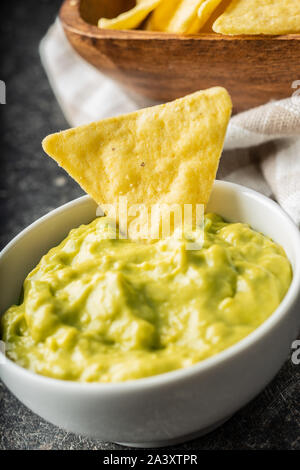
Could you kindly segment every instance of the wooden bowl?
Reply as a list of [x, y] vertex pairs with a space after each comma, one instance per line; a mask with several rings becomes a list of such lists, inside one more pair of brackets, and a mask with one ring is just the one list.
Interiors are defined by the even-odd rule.
[[280, 36], [236, 36], [232, 37], [209, 33], [188, 36], [137, 30], [128, 31], [102, 30], [97, 27], [97, 20], [101, 17], [113, 17], [123, 10], [131, 7], [135, 2], [130, 0], [65, 0], [60, 11], [60, 19], [68, 40], [81, 57], [94, 66], [100, 71], [118, 82], [130, 92], [159, 102], [168, 101], [195, 91], [217, 85], [225, 86], [231, 94], [236, 112], [260, 105], [270, 100], [288, 97], [293, 93], [292, 83], [300, 78], [300, 34]]

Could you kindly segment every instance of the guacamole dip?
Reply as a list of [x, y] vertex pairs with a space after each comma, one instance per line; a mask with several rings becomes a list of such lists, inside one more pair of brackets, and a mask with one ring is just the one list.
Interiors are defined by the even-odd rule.
[[23, 297], [20, 305], [9, 307], [2, 319], [2, 336], [7, 346], [7, 356], [22, 366], [40, 374], [60, 379], [88, 382], [118, 382], [150, 376], [190, 366], [227, 348], [245, 337], [269, 317], [279, 304], [288, 290], [292, 275], [290, 264], [282, 248], [265, 236], [240, 223], [227, 223], [218, 215], [208, 213], [205, 217], [204, 244], [200, 250], [186, 251], [186, 240], [172, 237], [156, 241], [134, 241], [109, 238], [114, 227], [108, 218], [102, 217], [71, 231], [68, 237], [58, 246], [50, 250], [25, 280]]

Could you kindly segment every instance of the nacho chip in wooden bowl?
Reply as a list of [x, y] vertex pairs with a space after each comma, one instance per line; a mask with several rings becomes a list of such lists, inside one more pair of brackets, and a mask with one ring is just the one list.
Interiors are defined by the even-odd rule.
[[[293, 92], [292, 83], [300, 78], [300, 34], [292, 34], [276, 36], [256, 35], [227, 36], [214, 33], [211, 28], [212, 24], [210, 18], [200, 34], [186, 35], [173, 33], [133, 30], [100, 29], [97, 25], [99, 18], [113, 18], [135, 6], [136, 1], [130, 0], [65, 0], [60, 12], [60, 18], [67, 37], [74, 49], [88, 62], [102, 72], [118, 82], [137, 99], [142, 96], [158, 102], [163, 102], [177, 98], [201, 89], [205, 89], [217, 85], [224, 86], [233, 98], [235, 112], [263, 104], [271, 100], [289, 97]], [[218, 7], [218, 16], [228, 5], [228, 0], [223, 0]]]
[[218, 33], [233, 35], [245, 34], [252, 35], [262, 34], [269, 35], [281, 35], [293, 33], [300, 33], [300, 4], [299, 0], [232, 0], [222, 15], [217, 18], [213, 26], [213, 30]]

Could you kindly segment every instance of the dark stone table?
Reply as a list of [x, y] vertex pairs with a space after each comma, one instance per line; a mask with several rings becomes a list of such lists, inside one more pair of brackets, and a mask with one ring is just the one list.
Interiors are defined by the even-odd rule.
[[[1, 226], [0, 243], [2, 247], [23, 228], [50, 210], [82, 194], [81, 189], [50, 159], [45, 157], [41, 148], [41, 139], [51, 132], [68, 127], [51, 90], [39, 59], [38, 46], [40, 40], [53, 20], [61, 2], [57, 0], [35, 0], [17, 1], [11, 0], [1, 16], [1, 25], [0, 58], [1, 62], [0, 77], [7, 84], [7, 105], [1, 105], [1, 131], [0, 208]], [[300, 449], [300, 412], [299, 408], [300, 392], [299, 388], [300, 366], [294, 366], [289, 358], [274, 380], [264, 392], [217, 430], [206, 436], [173, 448], [180, 449]], [[0, 383], [0, 449], [121, 449], [118, 445], [96, 441], [65, 432], [49, 424], [28, 410]]]

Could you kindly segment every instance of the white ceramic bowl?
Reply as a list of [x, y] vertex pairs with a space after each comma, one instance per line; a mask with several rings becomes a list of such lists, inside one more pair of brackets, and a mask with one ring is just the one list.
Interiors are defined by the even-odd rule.
[[[57, 380], [37, 375], [2, 357], [4, 364], [0, 366], [1, 378], [10, 390], [28, 407], [43, 418], [67, 430], [105, 440], [125, 443], [137, 446], [159, 446], [180, 442], [215, 428], [261, 391], [276, 374], [288, 356], [292, 340], [296, 337], [300, 323], [299, 313], [300, 295], [300, 238], [298, 230], [291, 220], [277, 204], [262, 195], [239, 185], [217, 181], [214, 186], [208, 210], [217, 212], [228, 220], [248, 223], [254, 228], [271, 237], [284, 247], [293, 267], [293, 280], [287, 295], [274, 313], [257, 329], [243, 340], [219, 354], [188, 368], [148, 378], [116, 384], [79, 383]], [[64, 238], [71, 228], [90, 221], [95, 217], [96, 205], [87, 195], [53, 211], [30, 226], [14, 239], [0, 254], [0, 282], [1, 288], [0, 313], [17, 301], [24, 278], [46, 252]]]

